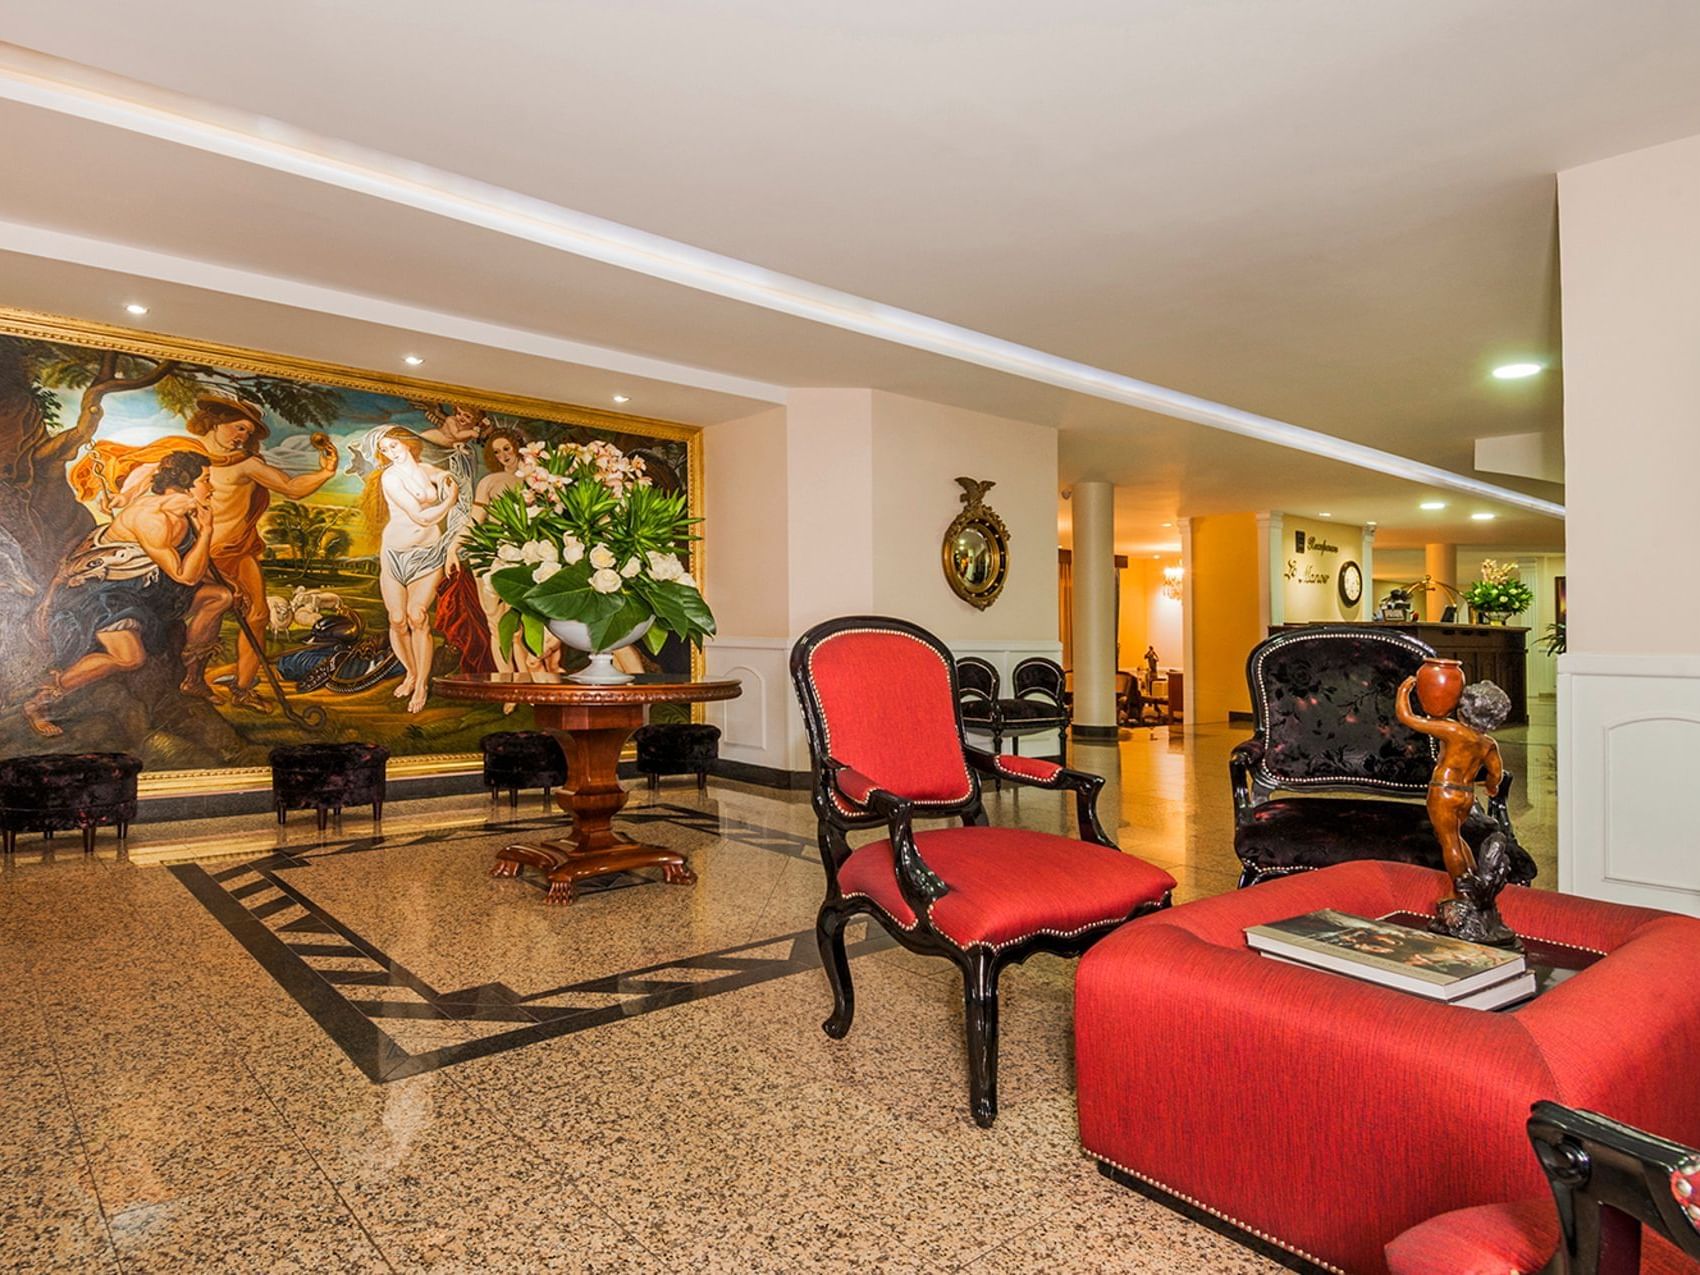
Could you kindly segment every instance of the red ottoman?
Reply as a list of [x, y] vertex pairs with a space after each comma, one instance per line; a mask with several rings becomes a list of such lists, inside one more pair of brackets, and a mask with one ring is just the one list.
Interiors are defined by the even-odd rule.
[[1383, 1246], [1409, 1227], [1452, 1209], [1532, 1198], [1546, 1191], [1524, 1129], [1531, 1104], [1542, 1098], [1591, 1109], [1693, 1146], [1700, 1137], [1700, 1087], [1688, 1082], [1685, 1062], [1700, 1052], [1700, 983], [1685, 975], [1700, 950], [1700, 919], [1513, 887], [1500, 898], [1503, 915], [1518, 932], [1610, 954], [1523, 1008], [1496, 1013], [1455, 1008], [1358, 981], [1264, 959], [1244, 946], [1244, 928], [1326, 907], [1366, 916], [1429, 908], [1447, 884], [1444, 874], [1404, 864], [1364, 861], [1297, 875], [1151, 916], [1118, 930], [1086, 954], [1075, 981], [1079, 1122], [1085, 1149], [1107, 1167], [1332, 1270], [1386, 1272]]

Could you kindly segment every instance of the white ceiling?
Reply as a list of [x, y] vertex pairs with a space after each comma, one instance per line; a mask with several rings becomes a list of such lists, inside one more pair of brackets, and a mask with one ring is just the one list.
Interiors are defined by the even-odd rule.
[[[1007, 0], [811, 7], [781, 0], [455, 3], [450, 0], [298, 0], [261, 7], [196, 0], [150, 0], [145, 23], [114, 0], [9, 8], [0, 33], [17, 45], [483, 181], [1098, 366], [1470, 474], [1475, 436], [1560, 429], [1560, 376], [1494, 383], [1486, 370], [1514, 354], [1557, 362], [1555, 171], [1700, 131], [1700, 4], [1582, 0], [1064, 0], [1043, 7]], [[1274, 506], [1380, 522], [1388, 545], [1441, 536], [1483, 543], [1562, 544], [1562, 525], [1507, 509], [1484, 533], [1463, 497], [1437, 518], [1414, 509], [1427, 492], [1409, 484], [722, 299], [340, 189], [32, 107], [0, 102], [0, 171], [33, 177], [0, 183], [0, 217], [443, 315], [425, 371], [443, 378], [597, 401], [615, 380], [640, 386], [633, 410], [709, 423], [759, 406], [768, 386], [870, 385], [1061, 426], [1063, 477], [1116, 480], [1125, 549], [1167, 544], [1175, 515]], [[163, 284], [149, 326], [380, 367], [407, 323], [321, 317], [309, 295], [244, 301], [236, 283]], [[97, 269], [0, 254], [0, 301], [118, 321], [118, 293], [145, 286], [119, 257]], [[676, 367], [646, 380], [562, 355], [573, 341]], [[455, 341], [453, 318], [534, 336], [517, 355], [490, 335]], [[1561, 487], [1481, 475], [1550, 500]]]

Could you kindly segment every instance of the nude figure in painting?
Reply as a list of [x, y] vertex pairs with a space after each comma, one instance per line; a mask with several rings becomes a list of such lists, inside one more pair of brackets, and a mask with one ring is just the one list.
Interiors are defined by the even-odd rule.
[[[272, 706], [256, 690], [262, 655], [250, 635], [264, 634], [269, 618], [261, 561], [265, 548], [259, 529], [272, 493], [299, 501], [322, 488], [336, 473], [338, 459], [335, 447], [324, 435], [313, 435], [313, 444], [321, 455], [318, 469], [294, 477], [261, 459], [258, 446], [270, 433], [257, 406], [238, 400], [209, 395], [197, 399], [197, 409], [186, 424], [190, 433], [202, 439], [212, 463], [213, 564], [236, 593], [235, 604], [247, 622], [247, 631], [238, 634], [236, 671], [231, 702], [257, 712], [272, 712]], [[210, 643], [191, 644], [183, 654], [189, 670], [182, 688], [188, 693], [213, 698], [201, 671], [218, 647], [216, 631]]]
[[448, 471], [421, 461], [422, 439], [411, 431], [395, 426], [378, 429], [369, 448], [376, 466], [367, 476], [363, 504], [369, 526], [380, 526], [380, 589], [388, 616], [390, 646], [406, 672], [394, 695], [408, 700], [407, 711], [417, 714], [427, 702], [436, 641], [431, 626], [431, 606], [448, 566], [449, 551], [459, 527], [447, 526], [460, 500], [460, 485]]
[[115, 502], [112, 520], [91, 532], [61, 566], [37, 614], [36, 629], [50, 645], [56, 668], [47, 684], [22, 706], [22, 714], [37, 733], [50, 737], [64, 733], [51, 719], [50, 708], [68, 694], [111, 676], [132, 672], [171, 649], [182, 621], [185, 650], [215, 638], [221, 619], [234, 600], [228, 589], [205, 581], [216, 532], [208, 458], [193, 451], [168, 452], [121, 502]]

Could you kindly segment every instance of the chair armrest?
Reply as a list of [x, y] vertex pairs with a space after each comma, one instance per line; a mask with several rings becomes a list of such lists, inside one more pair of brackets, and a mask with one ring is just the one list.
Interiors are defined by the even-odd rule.
[[1097, 798], [1104, 784], [1102, 776], [1068, 768], [1034, 758], [993, 754], [969, 747], [964, 750], [970, 765], [980, 774], [992, 776], [1021, 785], [1057, 790], [1067, 790], [1075, 793], [1079, 836], [1083, 840], [1115, 849], [1120, 849], [1100, 824], [1096, 809]]
[[1543, 1101], [1535, 1103], [1526, 1129], [1555, 1198], [1561, 1229], [1560, 1252], [1567, 1256], [1566, 1270], [1597, 1270], [1602, 1275], [1632, 1275], [1640, 1269], [1641, 1225], [1651, 1226], [1690, 1256], [1700, 1256], [1700, 1234], [1686, 1215], [1675, 1191], [1677, 1176], [1692, 1181], [1696, 1155], [1690, 1148], [1594, 1113]]
[[1236, 817], [1246, 814], [1260, 802], [1253, 776], [1264, 758], [1266, 747], [1261, 737], [1255, 736], [1235, 746], [1230, 755], [1229, 767]]
[[896, 864], [899, 888], [905, 900], [917, 915], [924, 914], [931, 903], [949, 892], [949, 886], [925, 863], [915, 843], [913, 829], [913, 802], [877, 786], [871, 779], [836, 759], [827, 758], [821, 765], [827, 781], [844, 800], [854, 807], [872, 812], [885, 818]]

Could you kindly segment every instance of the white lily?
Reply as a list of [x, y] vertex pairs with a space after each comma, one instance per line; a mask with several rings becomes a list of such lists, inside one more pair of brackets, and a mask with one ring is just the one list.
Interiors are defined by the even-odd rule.
[[692, 575], [687, 572], [682, 572], [677, 579], [675, 583], [692, 588], [697, 588], [697, 583]]
[[508, 543], [503, 543], [496, 549], [496, 557], [499, 561], [512, 564], [522, 562], [522, 552], [519, 546]]
[[630, 558], [620, 570], [620, 574], [623, 578], [630, 579], [637, 575], [642, 569], [642, 564], [635, 556]]
[[563, 569], [559, 562], [545, 561], [536, 566], [531, 577], [534, 583], [541, 584], [545, 582]]
[[561, 547], [561, 558], [564, 563], [569, 565], [577, 563], [585, 557], [585, 548], [583, 543], [576, 538], [569, 535], [564, 538]]

